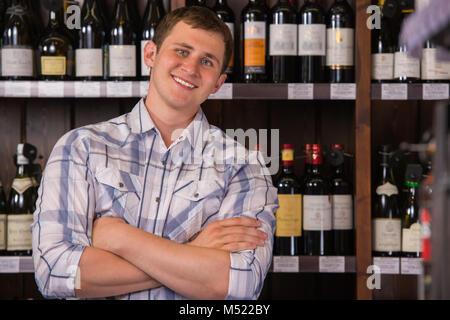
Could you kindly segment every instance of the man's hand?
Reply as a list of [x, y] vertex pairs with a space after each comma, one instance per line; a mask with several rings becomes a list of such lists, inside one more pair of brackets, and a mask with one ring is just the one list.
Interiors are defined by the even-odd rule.
[[257, 229], [262, 224], [257, 220], [245, 217], [235, 217], [227, 219], [212, 222], [203, 230], [198, 235], [194, 240], [186, 244], [206, 248], [212, 248], [225, 250], [230, 252], [234, 252], [246, 250], [252, 250], [259, 246], [263, 246], [267, 237], [266, 233]]
[[118, 224], [122, 224], [127, 223], [123, 219], [114, 217], [102, 217], [94, 221], [92, 235], [92, 243], [94, 247], [105, 250], [111, 251], [111, 242], [113, 236], [114, 238], [113, 228], [117, 226]]

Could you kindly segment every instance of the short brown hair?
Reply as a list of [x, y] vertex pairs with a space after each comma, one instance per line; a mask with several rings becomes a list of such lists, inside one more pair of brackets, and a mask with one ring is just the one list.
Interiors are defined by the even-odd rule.
[[223, 21], [219, 19], [217, 15], [212, 10], [208, 8], [196, 6], [192, 6], [188, 7], [182, 7], [174, 10], [167, 14], [161, 21], [156, 30], [153, 40], [157, 46], [158, 51], [162, 44], [173, 28], [178, 22], [182, 21], [192, 27], [202, 29], [211, 32], [222, 34], [225, 45], [224, 61], [223, 62], [221, 73], [224, 73], [229, 63], [233, 50], [233, 38], [229, 29]]

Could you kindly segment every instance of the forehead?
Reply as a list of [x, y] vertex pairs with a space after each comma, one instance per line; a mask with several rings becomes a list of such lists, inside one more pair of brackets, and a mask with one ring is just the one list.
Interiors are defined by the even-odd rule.
[[180, 21], [174, 26], [163, 43], [163, 45], [177, 43], [181, 42], [186, 43], [193, 47], [194, 49], [214, 54], [218, 58], [223, 58], [225, 47], [225, 45], [223, 37], [220, 33], [208, 31], [203, 29], [190, 27], [190, 25], [182, 21]]

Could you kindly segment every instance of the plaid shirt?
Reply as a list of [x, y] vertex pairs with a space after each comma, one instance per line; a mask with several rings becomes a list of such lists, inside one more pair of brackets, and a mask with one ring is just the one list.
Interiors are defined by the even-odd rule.
[[[48, 160], [41, 184], [32, 226], [33, 240], [33, 255], [36, 282], [42, 294], [49, 298], [73, 298], [77, 267], [84, 248], [92, 245], [91, 238], [94, 219], [104, 216], [121, 217], [129, 224], [148, 232], [179, 243], [185, 243], [191, 240], [210, 222], [237, 216], [256, 218], [262, 222], [260, 229], [269, 234], [265, 247], [230, 254], [231, 264], [229, 279], [228, 299], [257, 299], [262, 289], [264, 279], [271, 263], [275, 221], [274, 214], [278, 206], [277, 193], [268, 174], [262, 174], [265, 168], [262, 155], [247, 150], [216, 127], [209, 125], [201, 108], [193, 120], [176, 141], [167, 149], [141, 98], [131, 112], [108, 121], [75, 129], [64, 135], [56, 144]], [[185, 299], [165, 286], [158, 288], [114, 297], [120, 299]]]

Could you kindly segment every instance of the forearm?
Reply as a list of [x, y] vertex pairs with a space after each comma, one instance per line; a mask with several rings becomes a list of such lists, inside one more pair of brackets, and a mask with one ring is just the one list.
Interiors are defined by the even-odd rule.
[[116, 236], [108, 249], [131, 263], [159, 282], [181, 295], [193, 299], [223, 299], [227, 296], [230, 264], [229, 252], [223, 250], [197, 247], [177, 243], [151, 234], [126, 224], [118, 224], [115, 232]]
[[96, 298], [114, 296], [159, 287], [161, 284], [148, 276], [147, 274], [132, 264], [117, 256], [109, 252], [96, 248], [90, 247], [86, 247], [81, 257], [79, 264], [79, 270], [77, 276], [79, 283], [79, 288], [75, 288], [75, 295], [79, 298]]

